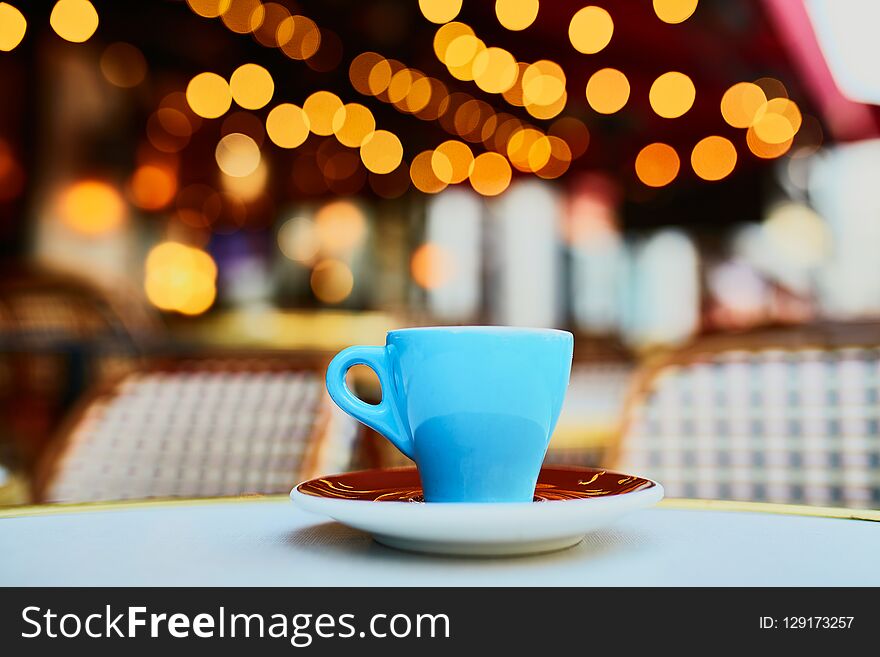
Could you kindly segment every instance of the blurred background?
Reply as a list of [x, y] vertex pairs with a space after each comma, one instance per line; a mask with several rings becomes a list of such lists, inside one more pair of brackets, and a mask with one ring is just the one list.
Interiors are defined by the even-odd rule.
[[[418, 0], [305, 1], [195, 0], [12, 2], [0, 5], [0, 503], [71, 502], [158, 497], [285, 493], [296, 480], [319, 472], [403, 463], [386, 443], [332, 410], [322, 389], [323, 369], [332, 353], [350, 344], [380, 344], [389, 328], [430, 324], [497, 324], [568, 328], [577, 336], [571, 388], [547, 461], [626, 468], [660, 478], [670, 495], [880, 508], [880, 139], [880, 47], [874, 34], [880, 6], [854, 0]], [[367, 400], [381, 395], [371, 372], [352, 370], [352, 383]]]

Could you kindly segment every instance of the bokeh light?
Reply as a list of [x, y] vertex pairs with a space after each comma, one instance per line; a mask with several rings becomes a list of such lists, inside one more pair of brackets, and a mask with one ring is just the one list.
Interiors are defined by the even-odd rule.
[[189, 106], [195, 114], [204, 118], [213, 119], [223, 115], [231, 107], [232, 97], [229, 87], [225, 79], [215, 73], [209, 72], [197, 74], [189, 83], [186, 90], [186, 98]]
[[295, 15], [284, 19], [279, 26], [276, 33], [276, 37], [282, 51], [289, 57], [295, 60], [307, 60], [316, 54], [320, 47], [322, 38], [320, 29], [311, 19], [300, 15]]
[[144, 287], [148, 300], [160, 310], [177, 312], [188, 315], [198, 315], [209, 309], [216, 299], [216, 289], [217, 267], [210, 255], [200, 249], [169, 240], [152, 248], [146, 259]]
[[303, 104], [303, 109], [308, 117], [311, 132], [321, 136], [328, 136], [333, 134], [333, 120], [338, 110], [343, 107], [342, 102], [336, 94], [328, 91], [317, 91], [309, 96]]
[[349, 103], [338, 109], [333, 118], [332, 125], [333, 132], [340, 143], [351, 148], [359, 148], [364, 140], [368, 136], [375, 130], [376, 123], [371, 111], [363, 105], [356, 103]]
[[590, 77], [586, 87], [586, 95], [589, 105], [596, 111], [602, 114], [612, 114], [623, 108], [629, 99], [630, 89], [629, 81], [623, 73], [616, 69], [610, 68], [605, 68], [597, 71]]
[[438, 28], [433, 41], [433, 46], [435, 54], [440, 62], [446, 63], [447, 51], [452, 42], [461, 36], [467, 35], [474, 36], [473, 29], [461, 22], [450, 22]]
[[696, 94], [695, 88], [690, 78], [683, 73], [672, 71], [661, 75], [655, 80], [650, 89], [649, 98], [652, 109], [660, 116], [666, 118], [676, 118], [682, 116], [692, 107]]
[[364, 242], [367, 231], [367, 222], [363, 212], [359, 206], [349, 200], [336, 200], [323, 205], [315, 214], [314, 223], [316, 233], [322, 252], [330, 255], [339, 256], [349, 255]]
[[579, 10], [572, 18], [569, 27], [569, 38], [575, 49], [584, 54], [594, 54], [605, 48], [611, 40], [614, 28], [613, 20], [606, 10], [597, 6], [588, 6]]
[[680, 161], [676, 152], [671, 146], [661, 143], [653, 143], [644, 147], [636, 157], [635, 170], [638, 177], [645, 185], [652, 187], [662, 187], [672, 182], [678, 174], [680, 167]]
[[360, 155], [365, 167], [372, 172], [381, 174], [393, 171], [401, 162], [403, 154], [402, 144], [397, 136], [386, 130], [376, 130], [365, 138], [360, 147]]
[[232, 176], [224, 172], [221, 179], [224, 191], [238, 201], [245, 204], [254, 202], [261, 198], [265, 189], [268, 178], [268, 166], [264, 160], [260, 160], [256, 168], [248, 174], [241, 176]]
[[145, 164], [138, 167], [132, 176], [130, 183], [130, 196], [133, 203], [140, 208], [150, 211], [157, 211], [169, 205], [174, 199], [177, 189], [177, 177], [175, 171], [169, 167], [158, 164]]
[[753, 130], [758, 138], [763, 142], [771, 144], [780, 144], [791, 140], [800, 128], [802, 121], [802, 117], [797, 104], [786, 98], [772, 98], [761, 106], [752, 125]]
[[537, 17], [539, 10], [539, 0], [496, 0], [495, 5], [495, 12], [500, 24], [507, 29], [513, 31], [520, 31], [525, 29], [531, 25]]
[[60, 218], [68, 227], [82, 234], [93, 236], [110, 232], [121, 226], [126, 217], [125, 203], [116, 188], [105, 182], [96, 180], [83, 180], [70, 185], [61, 195], [59, 205]]
[[270, 111], [266, 120], [266, 132], [273, 143], [280, 147], [289, 149], [298, 147], [307, 139], [310, 129], [310, 121], [304, 110], [297, 105], [285, 103], [277, 106]]
[[748, 128], [753, 124], [758, 112], [765, 104], [767, 100], [763, 90], [755, 84], [747, 82], [740, 82], [730, 87], [724, 94], [721, 101], [721, 112], [724, 119], [731, 126], [737, 128]]
[[79, 43], [87, 41], [95, 32], [99, 24], [99, 17], [95, 8], [89, 0], [58, 0], [50, 15], [50, 24], [54, 31], [62, 38], [70, 42]]
[[223, 137], [218, 143], [215, 150], [215, 156], [217, 164], [221, 171], [230, 177], [243, 177], [252, 174], [261, 163], [261, 155], [259, 147], [251, 137], [240, 133], [233, 133]]
[[317, 257], [321, 244], [314, 223], [309, 217], [297, 216], [286, 220], [278, 231], [277, 242], [282, 253], [289, 259], [302, 264], [310, 264]]
[[566, 89], [566, 77], [562, 68], [556, 63], [549, 60], [540, 60], [527, 67], [523, 74], [521, 82], [523, 93], [523, 101], [525, 105], [549, 106], [555, 104], [564, 96]]
[[239, 34], [246, 34], [254, 31], [262, 24], [265, 13], [261, 0], [232, 0], [221, 15], [221, 19], [228, 29]]
[[715, 181], [723, 179], [731, 173], [736, 165], [737, 155], [734, 145], [726, 138], [719, 136], [710, 136], [703, 139], [696, 144], [691, 155], [691, 162], [693, 170], [700, 178], [710, 181]]
[[759, 137], [753, 127], [749, 127], [746, 136], [747, 145], [751, 152], [756, 156], [763, 159], [772, 159], [780, 157], [789, 151], [794, 140], [792, 139], [776, 144], [765, 142]]
[[448, 140], [437, 146], [432, 155], [431, 164], [433, 170], [438, 179], [448, 184], [457, 184], [467, 179], [474, 159], [473, 154], [469, 146], [460, 141], [454, 140]]
[[239, 66], [232, 74], [229, 85], [233, 100], [241, 107], [252, 110], [260, 109], [270, 102], [274, 93], [274, 82], [268, 70], [257, 64], [250, 63]]
[[438, 244], [426, 243], [421, 245], [413, 252], [410, 263], [410, 269], [413, 280], [421, 287], [427, 289], [436, 289], [442, 287], [452, 279], [454, 274], [454, 260], [452, 254]]
[[5, 2], [0, 2], [0, 51], [8, 52], [17, 47], [24, 37], [27, 27], [27, 22], [23, 14], [16, 8]]
[[377, 53], [369, 51], [359, 54], [354, 58], [349, 66], [349, 79], [354, 89], [363, 95], [373, 95], [369, 82], [369, 77], [371, 72], [377, 64], [385, 59]]
[[474, 81], [480, 89], [489, 93], [501, 93], [511, 88], [517, 80], [518, 70], [517, 62], [511, 53], [501, 48], [491, 47], [483, 50], [474, 58], [472, 69]]
[[509, 186], [512, 175], [511, 168], [506, 158], [499, 153], [487, 152], [479, 155], [475, 158], [469, 175], [470, 183], [475, 191], [484, 196], [495, 196], [505, 191]]
[[445, 189], [447, 184], [438, 178], [432, 168], [433, 150], [427, 150], [419, 153], [413, 160], [410, 166], [410, 177], [414, 186], [421, 192], [431, 194], [435, 194]]
[[147, 71], [146, 59], [138, 48], [130, 44], [122, 42], [118, 42], [105, 47], [100, 59], [100, 66], [103, 76], [113, 85], [123, 88], [131, 88], [140, 84], [145, 78]]
[[440, 24], [447, 23], [455, 18], [461, 10], [462, 0], [419, 0], [419, 7], [423, 15], [431, 22]]
[[654, 11], [660, 20], [672, 24], [677, 24], [685, 21], [693, 14], [696, 9], [698, 4], [698, 0], [653, 0]]
[[336, 304], [345, 300], [352, 293], [354, 282], [352, 271], [344, 262], [334, 259], [324, 259], [316, 264], [311, 274], [310, 280], [311, 288], [317, 299], [328, 304]]
[[193, 12], [201, 16], [208, 18], [215, 18], [220, 17], [223, 13], [229, 9], [232, 0], [186, 0]]

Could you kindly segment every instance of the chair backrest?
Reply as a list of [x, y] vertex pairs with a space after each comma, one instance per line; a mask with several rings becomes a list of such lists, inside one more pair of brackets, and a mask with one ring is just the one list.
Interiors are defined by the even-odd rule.
[[320, 367], [304, 368], [279, 359], [208, 359], [161, 367], [129, 375], [105, 391], [93, 395], [75, 417], [45, 465], [37, 491], [40, 501], [71, 502], [166, 497], [205, 497], [288, 492], [298, 480], [312, 476], [340, 452], [350, 451], [354, 433], [346, 419], [331, 413]]
[[655, 478], [663, 484], [668, 496], [880, 508], [880, 349], [872, 347], [827, 347], [789, 349], [727, 350], [711, 353], [690, 352], [670, 359], [647, 370], [629, 402], [615, 466]]

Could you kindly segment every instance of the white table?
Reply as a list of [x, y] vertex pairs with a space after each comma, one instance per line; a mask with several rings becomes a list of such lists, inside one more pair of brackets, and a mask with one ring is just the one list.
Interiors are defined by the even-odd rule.
[[0, 585], [284, 585], [288, 586], [377, 585], [427, 586], [436, 585], [880, 585], [880, 525], [878, 512], [862, 513], [863, 520], [768, 513], [779, 508], [750, 505], [666, 501], [658, 508], [635, 512], [569, 550], [536, 556], [497, 559], [433, 557], [402, 552], [378, 545], [365, 534], [295, 509], [285, 497], [256, 499], [120, 504], [0, 512]]

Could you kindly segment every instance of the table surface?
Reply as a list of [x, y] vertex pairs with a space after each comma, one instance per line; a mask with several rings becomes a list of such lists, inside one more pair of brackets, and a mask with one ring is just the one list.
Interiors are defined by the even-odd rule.
[[[631, 513], [607, 528], [590, 534], [575, 548], [548, 554], [507, 558], [469, 558], [435, 557], [398, 551], [374, 543], [368, 535], [297, 509], [284, 497], [243, 500], [179, 501], [0, 511], [0, 585], [147, 585], [421, 586], [432, 585], [606, 585], [880, 585], [880, 525], [878, 512], [863, 512], [860, 519], [821, 517], [822, 511], [799, 508], [810, 515], [779, 514], [780, 507], [668, 500], [656, 508]], [[840, 510], [827, 513], [846, 517], [850, 513]]]

